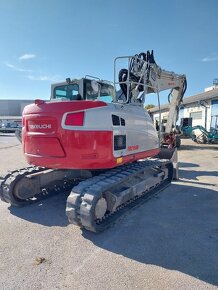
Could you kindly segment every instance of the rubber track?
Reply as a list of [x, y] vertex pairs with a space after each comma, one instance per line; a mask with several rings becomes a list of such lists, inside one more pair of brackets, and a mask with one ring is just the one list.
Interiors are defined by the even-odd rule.
[[[146, 200], [147, 200], [165, 188], [172, 180], [173, 168], [171, 162], [168, 160], [161, 160], [157, 159], [155, 160], [149, 160], [137, 162], [116, 168], [82, 182], [73, 188], [67, 200], [66, 213], [70, 222], [88, 230], [95, 232], [99, 232], [104, 230], [107, 228], [125, 212]], [[95, 205], [104, 192], [108, 190], [117, 183], [118, 184], [145, 169], [157, 167], [168, 167], [169, 167], [168, 177], [162, 184], [156, 184], [156, 187], [149, 188], [148, 190], [138, 196], [131, 199], [124, 204], [118, 207], [115, 212], [107, 214], [100, 220], [96, 221], [94, 215]]]
[[0, 186], [0, 199], [5, 202], [9, 203], [14, 206], [25, 206], [39, 201], [49, 197], [60, 192], [67, 191], [68, 191], [72, 188], [75, 183], [72, 183], [72, 181], [67, 181], [63, 180], [61, 184], [55, 185], [49, 188], [43, 188], [38, 194], [31, 198], [26, 199], [24, 200], [16, 198], [13, 194], [14, 188], [16, 186], [17, 182], [27, 175], [40, 172], [41, 172], [48, 169], [40, 167], [33, 166], [29, 166], [24, 168], [8, 172], [4, 177], [1, 177]]

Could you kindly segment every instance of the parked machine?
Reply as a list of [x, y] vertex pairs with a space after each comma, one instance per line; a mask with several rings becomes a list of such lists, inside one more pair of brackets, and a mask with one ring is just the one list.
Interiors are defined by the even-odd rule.
[[192, 127], [192, 117], [187, 117], [185, 118], [181, 118], [180, 125], [178, 127], [179, 132], [182, 134], [184, 135], [182, 136], [186, 136], [185, 132], [183, 132], [183, 128], [186, 127]]
[[[146, 93], [157, 93], [170, 88], [172, 97], [168, 122], [166, 128], [166, 135], [172, 136], [172, 128], [176, 117], [178, 106], [184, 94], [186, 86], [186, 76], [163, 70], [155, 63], [153, 52], [149, 52], [130, 57], [119, 57], [115, 59], [114, 66], [115, 76], [113, 85], [106, 81], [88, 77], [80, 79], [73, 79], [67, 78], [65, 82], [52, 85], [51, 90], [51, 100], [47, 102], [36, 99], [34, 104], [26, 106], [23, 112], [22, 145], [25, 158], [31, 166], [8, 173], [1, 182], [0, 195], [2, 200], [16, 206], [27, 205], [61, 191], [71, 191], [67, 200], [66, 211], [69, 222], [94, 232], [102, 231], [126, 210], [145, 199], [149, 198], [164, 188], [171, 182], [173, 174], [173, 166], [170, 160], [155, 158], [161, 151], [157, 132], [148, 113], [144, 108], [144, 100]], [[126, 58], [128, 62], [127, 68], [121, 69], [116, 79], [116, 68], [118, 60]], [[121, 87], [121, 93], [116, 93], [117, 85]]]
[[183, 131], [185, 135], [187, 135], [191, 137], [193, 141], [199, 144], [217, 144], [218, 142], [218, 135], [216, 131], [213, 131], [209, 132], [202, 126], [198, 125], [193, 127], [189, 126], [183, 127]]
[[4, 123], [1, 124], [0, 129], [0, 133], [13, 133], [18, 129], [20, 128], [20, 124], [17, 122], [12, 121], [8, 120], [5, 120]]

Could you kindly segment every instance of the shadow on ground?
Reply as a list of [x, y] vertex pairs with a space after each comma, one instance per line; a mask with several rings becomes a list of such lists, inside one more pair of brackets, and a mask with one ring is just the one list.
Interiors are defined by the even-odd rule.
[[192, 167], [199, 167], [199, 164], [197, 164], [186, 162], [179, 162], [179, 168], [184, 168], [189, 167], [187, 168]]
[[4, 133], [6, 134], [0, 133], [0, 137], [15, 137], [15, 134], [8, 134]]
[[31, 222], [41, 224], [45, 226], [57, 226], [64, 227], [68, 225], [68, 221], [65, 212], [66, 204], [66, 200], [69, 194], [69, 192], [67, 193], [60, 193], [60, 194], [41, 201], [36, 203], [29, 206], [21, 207], [15, 207], [11, 206], [9, 209], [11, 213], [12, 214], [18, 217]]
[[142, 263], [156, 265], [167, 269], [174, 270], [187, 274], [211, 284], [218, 285], [218, 277], [217, 273], [218, 269], [218, 192], [210, 189], [199, 188], [188, 186], [173, 184], [163, 192], [159, 194], [158, 199], [153, 199], [142, 206], [133, 211], [114, 226], [104, 233], [97, 235], [84, 231], [83, 236], [91, 241], [99, 247]]
[[[218, 171], [210, 171], [188, 170], [179, 169], [179, 176], [180, 178], [184, 178], [190, 180], [194, 180], [198, 181], [198, 177], [203, 176], [218, 177]], [[207, 185], [212, 185], [212, 186], [216, 184], [207, 183], [209, 184]], [[217, 178], [217, 183], [216, 183], [218, 186], [218, 180]]]
[[[202, 188], [174, 183], [154, 198], [124, 216], [112, 227], [106, 231], [97, 235], [87, 231], [82, 231], [83, 236], [97, 246], [106, 250], [126, 257], [141, 263], [155, 265], [168, 269], [178, 271], [214, 285], [218, 285], [218, 191], [206, 188]], [[29, 221], [42, 224], [46, 226], [67, 226], [67, 219], [65, 215], [65, 206], [67, 194], [61, 194], [50, 199], [45, 200], [38, 204], [23, 208], [10, 208], [12, 214]], [[193, 178], [196, 176], [195, 171], [190, 174]], [[204, 171], [204, 175], [210, 174]]]
[[190, 144], [186, 145], [181, 145], [179, 149], [180, 150], [217, 150], [218, 152], [218, 144], [197, 144], [193, 142], [195, 144], [191, 145]]

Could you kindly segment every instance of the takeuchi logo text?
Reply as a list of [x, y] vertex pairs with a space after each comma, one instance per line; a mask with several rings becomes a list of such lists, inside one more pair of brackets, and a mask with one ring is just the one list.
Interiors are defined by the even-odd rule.
[[51, 129], [52, 125], [51, 127], [51, 124], [30, 124], [29, 127], [31, 129]]

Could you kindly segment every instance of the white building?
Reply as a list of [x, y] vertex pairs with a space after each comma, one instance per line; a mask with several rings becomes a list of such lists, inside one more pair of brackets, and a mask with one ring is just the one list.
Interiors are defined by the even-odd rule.
[[34, 103], [34, 100], [26, 100], [10, 99], [12, 100], [6, 99], [1, 99], [0, 102], [0, 116], [21, 116], [24, 107], [29, 104]]
[[[192, 126], [200, 125], [204, 127], [209, 131], [215, 128], [218, 124], [218, 86], [213, 86], [204, 90], [206, 91], [204, 92], [190, 97], [184, 98], [179, 111], [179, 118], [176, 124], [180, 125], [181, 118], [192, 118]], [[161, 111], [161, 118], [162, 122], [168, 118], [169, 104], [165, 104], [160, 107]], [[159, 121], [159, 107], [155, 107], [149, 110], [150, 113], [153, 118], [154, 122]]]
[[11, 100], [5, 99], [1, 99], [0, 102], [0, 129], [3, 125], [8, 126], [14, 126], [14, 124], [16, 124], [20, 125], [21, 123], [22, 116], [22, 112], [25, 106], [34, 102], [34, 100], [15, 100], [17, 99]]

